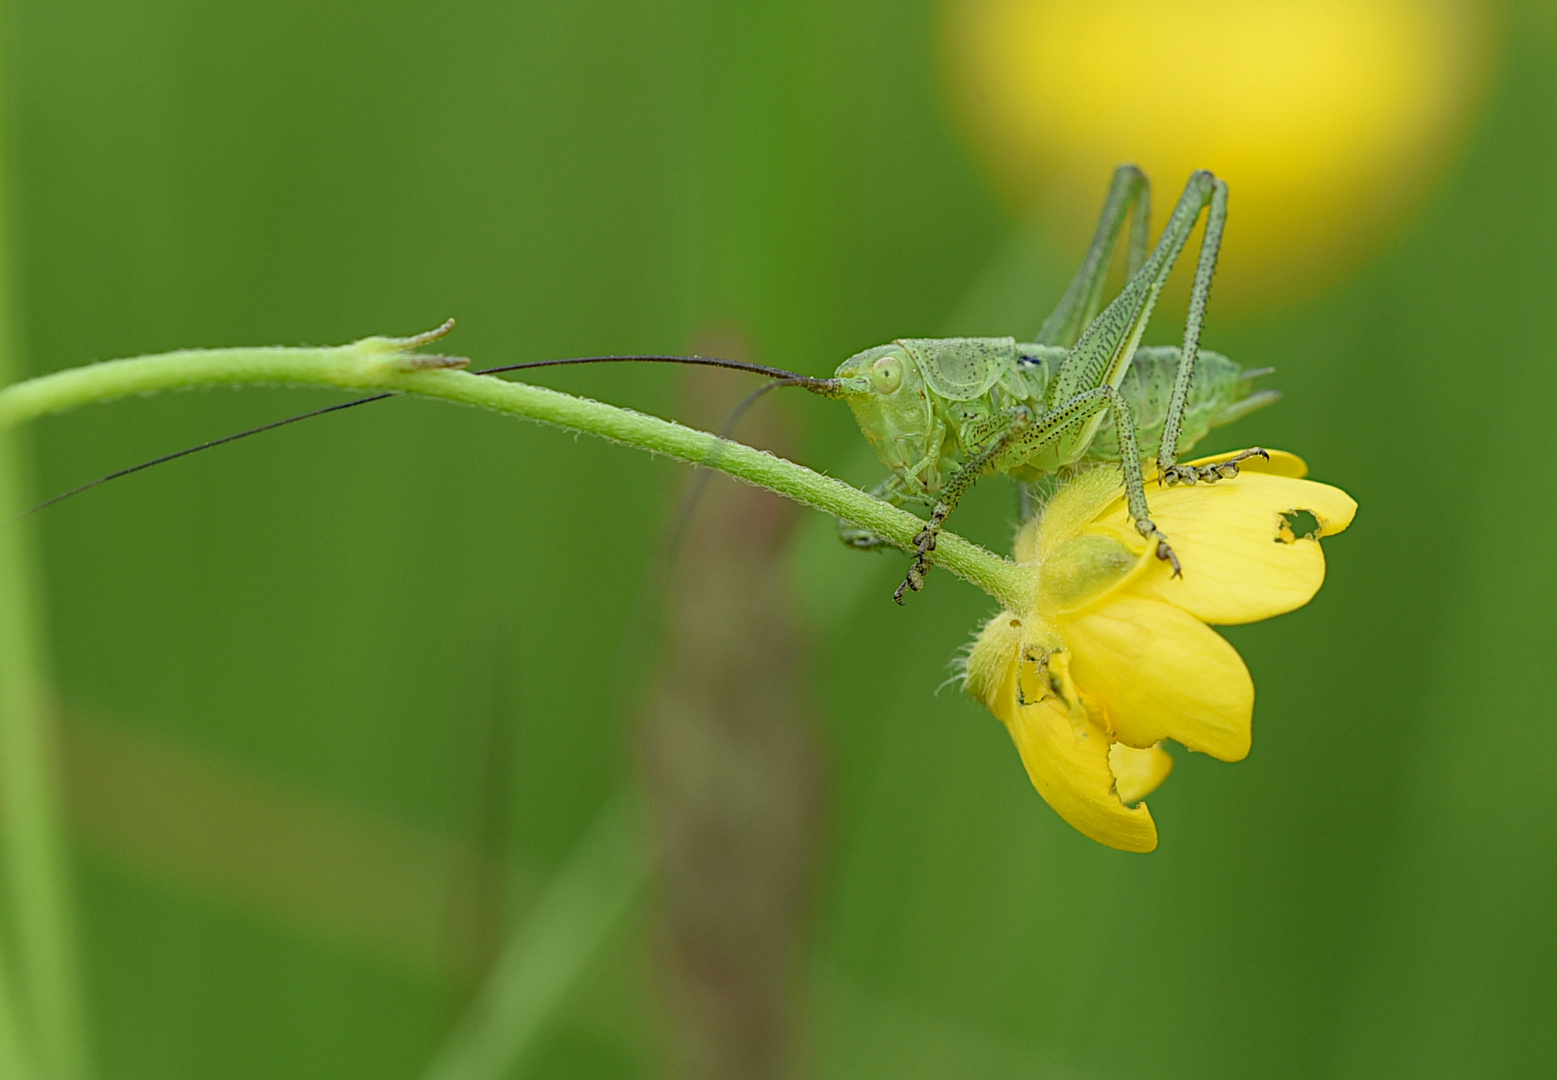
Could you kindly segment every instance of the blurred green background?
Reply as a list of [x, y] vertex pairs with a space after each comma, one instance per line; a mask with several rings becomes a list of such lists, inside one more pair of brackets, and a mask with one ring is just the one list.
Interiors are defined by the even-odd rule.
[[[1535, 0], [1502, 11], [1501, 41], [1469, 127], [1400, 226], [1327, 282], [1279, 302], [1211, 310], [1205, 342], [1248, 365], [1274, 364], [1285, 401], [1217, 438], [1293, 449], [1362, 504], [1355, 527], [1327, 544], [1331, 579], [1297, 614], [1230, 632], [1259, 686], [1253, 754], [1235, 766], [1186, 754], [1151, 805], [1164, 841], [1150, 857], [1107, 851], [1071, 831], [1037, 798], [1000, 724], [941, 682], [990, 601], [944, 573], [903, 610], [887, 599], [903, 561], [835, 551], [821, 518], [803, 520], [792, 563], [829, 792], [804, 944], [792, 963], [797, 1075], [828, 1077], [1527, 1077], [1557, 1069], [1557, 742], [1551, 738], [1557, 589], [1552, 471], [1557, 462], [1557, 17]], [[959, 130], [930, 2], [342, 3], [55, 0], [14, 11], [6, 54], [22, 356], [30, 373], [190, 345], [331, 343], [461, 321], [449, 347], [483, 365], [597, 352], [676, 351], [732, 334], [760, 361], [821, 374], [858, 349], [902, 335], [1032, 333], [1075, 265], [1067, 226], [1008, 210]], [[655, 661], [644, 590], [684, 469], [590, 439], [423, 401], [397, 400], [281, 431], [141, 474], [51, 509], [38, 519], [49, 650], [65, 744], [71, 862], [96, 1072], [104, 1078], [417, 1077], [456, 1023], [498, 947], [635, 772], [634, 737]], [[668, 1039], [638, 900], [559, 999], [511, 1076], [665, 1076]], [[179, 394], [84, 410], [34, 427], [32, 490], [46, 495], [126, 464], [336, 399], [320, 392]], [[859, 481], [874, 480], [847, 412], [816, 400], [767, 401], [801, 427], [799, 459]], [[679, 372], [638, 368], [554, 373], [544, 382], [663, 414], [677, 413]], [[1009, 491], [988, 483], [957, 527], [1004, 549], [1013, 511]], [[1168, 297], [1147, 341], [1173, 342], [1182, 301]], [[1155, 175], [1159, 217], [1184, 177]]]

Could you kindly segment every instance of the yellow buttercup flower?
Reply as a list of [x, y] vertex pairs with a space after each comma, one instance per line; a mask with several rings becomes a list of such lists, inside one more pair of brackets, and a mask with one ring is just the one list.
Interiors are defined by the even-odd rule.
[[1029, 611], [1002, 611], [983, 628], [966, 659], [966, 687], [1008, 727], [1033, 784], [1053, 809], [1083, 834], [1117, 849], [1145, 852], [1157, 847], [1156, 825], [1142, 800], [1167, 777], [1173, 761], [1161, 744], [1167, 738], [1225, 761], [1241, 760], [1249, 751], [1254, 689], [1248, 671], [1232, 646], [1206, 624], [1246, 624], [1305, 605], [1323, 582], [1325, 563], [1318, 539], [1345, 529], [1355, 513], [1356, 503], [1338, 488], [1304, 479], [1305, 463], [1291, 454], [1272, 452], [1269, 461], [1246, 461], [1238, 477], [1215, 484], [1152, 490], [1152, 519], [1169, 538], [1183, 568], [1177, 578], [1128, 519], [1116, 469], [1096, 468], [1064, 484], [1016, 537], [1016, 561], [1037, 567], [1037, 590]]

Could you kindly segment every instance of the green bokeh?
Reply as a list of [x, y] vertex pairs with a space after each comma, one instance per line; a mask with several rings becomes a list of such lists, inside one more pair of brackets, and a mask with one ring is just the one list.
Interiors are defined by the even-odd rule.
[[[1230, 631], [1260, 688], [1253, 754], [1234, 767], [1184, 753], [1152, 805], [1164, 842], [1149, 858], [1106, 851], [1069, 830], [1034, 795], [1000, 726], [955, 692], [933, 692], [989, 601], [943, 574], [904, 611], [885, 601], [900, 561], [856, 559], [857, 599], [818, 605], [814, 667], [833, 775], [829, 836], [807, 975], [816, 1073], [829, 1077], [1529, 1077], [1557, 1062], [1557, 743], [1551, 737], [1557, 590], [1551, 472], [1557, 464], [1557, 23], [1536, 7], [1511, 9], [1501, 65], [1467, 151], [1423, 212], [1376, 260], [1320, 298], [1256, 322], [1211, 319], [1206, 342], [1248, 364], [1274, 364], [1287, 399], [1223, 439], [1293, 448], [1362, 504], [1314, 604], [1278, 621]], [[26, 7], [11, 45], [26, 363], [35, 371], [193, 344], [330, 343], [461, 320], [451, 346], [485, 364], [597, 352], [682, 350], [709, 327], [739, 326], [759, 359], [817, 373], [878, 340], [939, 332], [1011, 233], [946, 118], [928, 4], [456, 3], [60, 3]], [[508, 856], [529, 876], [553, 870], [631, 768], [628, 741], [647, 649], [633, 615], [679, 470], [625, 449], [426, 401], [397, 401], [294, 428], [153, 471], [50, 510], [43, 519], [52, 653], [65, 708], [196, 747], [293, 787], [452, 836], [476, 834], [496, 668], [506, 672]], [[82, 845], [77, 865], [90, 989], [104, 1077], [415, 1077], [468, 989], [166, 880]], [[40, 423], [36, 488], [46, 494], [146, 457], [335, 399], [318, 393], [220, 392], [123, 403]], [[625, 940], [570, 1004], [531, 1071], [547, 1077], [656, 1075], [639, 948]], [[555, 374], [548, 383], [664, 413], [676, 407], [671, 373], [636, 369]], [[842, 410], [803, 400], [807, 462], [852, 476], [858, 435]], [[985, 332], [1030, 332], [1069, 268], [1044, 249], [1029, 323]], [[1003, 545], [1005, 495], [982, 493], [962, 527]], [[806, 535], [799, 565], [832, 575], [845, 555]]]

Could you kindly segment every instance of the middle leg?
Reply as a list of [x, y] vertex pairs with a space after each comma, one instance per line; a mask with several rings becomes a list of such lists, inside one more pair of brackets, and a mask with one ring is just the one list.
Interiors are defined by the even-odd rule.
[[894, 592], [893, 599], [901, 606], [907, 591], [920, 591], [941, 527], [956, 505], [977, 480], [1010, 446], [1025, 431], [1032, 421], [1031, 411], [1025, 406], [1015, 406], [1006, 411], [1002, 423], [985, 446], [962, 464], [942, 486], [928, 521], [915, 537], [915, 555], [905, 579]]
[[1129, 513], [1139, 534], [1155, 543], [1155, 557], [1172, 565], [1174, 577], [1182, 576], [1182, 568], [1166, 537], [1151, 520], [1132, 415], [1122, 394], [1113, 385], [1105, 384], [1077, 394], [1034, 421], [1025, 406], [1012, 409], [1007, 429], [961, 466], [945, 484], [924, 528], [915, 536], [915, 556], [906, 577], [892, 596], [901, 605], [906, 592], [921, 590], [940, 529], [959, 500], [983, 473], [1011, 451], [1020, 450], [1025, 454], [1051, 446], [1068, 433], [1084, 425], [1104, 409], [1112, 409], [1119, 439], [1120, 465]]
[[1155, 556], [1171, 564], [1174, 576], [1182, 576], [1181, 566], [1166, 537], [1150, 518], [1145, 483], [1132, 415], [1127, 402], [1117, 388], [1106, 383], [1075, 395], [1040, 418], [1022, 442], [1021, 449], [1030, 452], [1052, 445], [1068, 433], [1078, 430], [1105, 408], [1111, 410], [1117, 430], [1121, 472], [1128, 511], [1139, 534], [1156, 544]]

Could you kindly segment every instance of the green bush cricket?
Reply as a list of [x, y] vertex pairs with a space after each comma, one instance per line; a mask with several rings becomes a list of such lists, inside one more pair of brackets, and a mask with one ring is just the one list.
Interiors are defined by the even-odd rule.
[[[1177, 557], [1149, 517], [1141, 457], [1156, 452], [1159, 478], [1170, 485], [1235, 477], [1239, 461], [1265, 452], [1256, 448], [1210, 467], [1185, 467], [1176, 459], [1209, 431], [1277, 399], [1276, 391], [1251, 392], [1251, 380], [1267, 370], [1245, 371], [1222, 355], [1198, 352], [1200, 331], [1226, 216], [1227, 185], [1205, 170], [1193, 173], [1155, 248], [1146, 256], [1150, 183], [1140, 170], [1127, 164], [1116, 170], [1090, 250], [1059, 304], [1030, 344], [1006, 338], [903, 339], [860, 352], [841, 364], [829, 386], [809, 388], [848, 400], [863, 433], [891, 474], [873, 493], [897, 505], [915, 501], [931, 506], [930, 518], [916, 539], [914, 562], [893, 597], [901, 604], [906, 591], [921, 589], [941, 525], [974, 482], [988, 473], [1008, 473], [1023, 483], [1091, 462], [1119, 462], [1131, 517], [1142, 535], [1156, 541], [1156, 555], [1180, 573]], [[1138, 347], [1159, 293], [1203, 211], [1207, 219], [1181, 347]], [[1126, 284], [1111, 304], [1099, 311], [1110, 260], [1128, 221]], [[853, 547], [879, 548], [880, 539], [841, 521], [840, 536]]]

